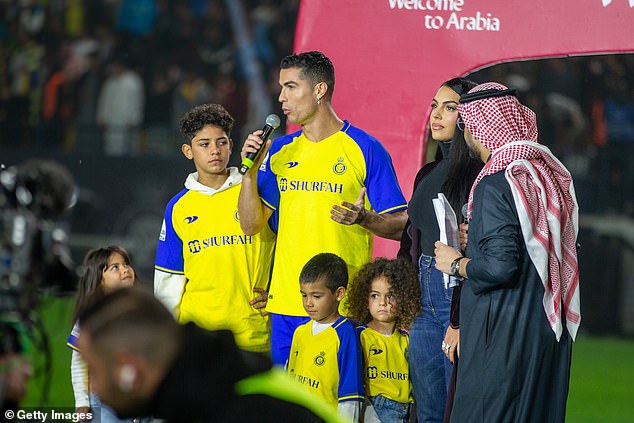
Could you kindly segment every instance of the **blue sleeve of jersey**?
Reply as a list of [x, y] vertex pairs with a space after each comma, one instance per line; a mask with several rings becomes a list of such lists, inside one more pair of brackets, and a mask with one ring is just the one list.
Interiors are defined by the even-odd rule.
[[407, 203], [403, 195], [396, 176], [391, 157], [383, 145], [375, 138], [355, 127], [351, 126], [346, 133], [355, 140], [363, 152], [366, 164], [366, 180], [364, 181], [367, 191], [367, 195], [371, 205], [375, 212], [379, 214], [389, 213], [406, 209]]
[[169, 273], [180, 274], [184, 274], [184, 267], [183, 246], [182, 241], [174, 229], [172, 219], [172, 215], [174, 206], [178, 201], [188, 190], [184, 189], [171, 200], [168, 204], [165, 211], [163, 223], [159, 237], [156, 255], [155, 269]]
[[[299, 135], [301, 131], [279, 137], [274, 140], [268, 152], [268, 156], [258, 171], [258, 190], [260, 197], [266, 206], [274, 210], [275, 210], [279, 207], [280, 195], [277, 179], [277, 175], [271, 170], [271, 160], [284, 146], [292, 142], [295, 137]], [[272, 229], [276, 230], [277, 229], [272, 226]]]
[[350, 401], [362, 401], [365, 396], [362, 370], [363, 368], [363, 360], [361, 348], [357, 334], [350, 321], [346, 319], [335, 328], [340, 340], [340, 345], [338, 353], [339, 379], [339, 383], [338, 392], [339, 402]]

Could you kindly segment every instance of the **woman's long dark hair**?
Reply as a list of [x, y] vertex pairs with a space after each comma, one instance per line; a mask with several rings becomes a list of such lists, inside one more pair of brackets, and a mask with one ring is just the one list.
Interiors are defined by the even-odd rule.
[[[448, 160], [448, 170], [447, 177], [443, 183], [442, 190], [455, 212], [458, 222], [462, 222], [462, 207], [468, 201], [468, 197], [472, 186], [483, 165], [482, 161], [470, 157], [468, 148], [464, 139], [464, 131], [457, 127], [451, 142], [452, 144]], [[465, 78], [455, 78], [445, 82], [441, 85], [451, 89], [459, 95], [465, 94], [478, 84]]]

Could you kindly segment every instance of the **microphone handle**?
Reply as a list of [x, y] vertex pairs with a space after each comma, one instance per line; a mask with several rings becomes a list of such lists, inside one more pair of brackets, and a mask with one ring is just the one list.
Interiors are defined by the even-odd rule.
[[263, 133], [260, 137], [263, 141], [263, 143], [258, 151], [254, 153], [248, 153], [242, 161], [239, 171], [240, 174], [244, 175], [252, 166], [260, 150], [269, 138], [275, 129], [275, 128], [270, 125], [266, 124], [263, 129]]

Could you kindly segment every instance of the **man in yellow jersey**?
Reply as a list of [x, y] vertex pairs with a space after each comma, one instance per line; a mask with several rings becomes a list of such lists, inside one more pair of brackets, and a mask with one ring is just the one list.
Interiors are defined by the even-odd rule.
[[[308, 52], [289, 56], [282, 60], [279, 81], [281, 88], [279, 100], [289, 123], [301, 124], [301, 131], [278, 138], [264, 147], [254, 165], [244, 176], [239, 199], [241, 226], [246, 234], [253, 235], [266, 228], [267, 220], [274, 211], [278, 212], [279, 228], [271, 286], [267, 310], [271, 312], [272, 333], [271, 350], [274, 362], [281, 365], [287, 360], [294, 329], [308, 321], [297, 286], [302, 266], [318, 253], [331, 252], [341, 257], [348, 265], [350, 275], [371, 259], [373, 235], [399, 240], [406, 220], [406, 202], [401, 192], [389, 154], [377, 139], [338, 117], [331, 104], [335, 80], [333, 63], [320, 52]], [[261, 131], [256, 131], [244, 141], [241, 156], [258, 151], [262, 144]]]
[[259, 352], [268, 351], [270, 347], [268, 319], [263, 310], [266, 300], [275, 235], [267, 224], [258, 234], [244, 234], [240, 227], [237, 205], [241, 177], [236, 168], [227, 168], [233, 143], [229, 136], [234, 120], [220, 104], [204, 104], [194, 108], [181, 119], [180, 127], [186, 141], [182, 146], [183, 155], [194, 162], [196, 172], [188, 176], [184, 189], [171, 199], [167, 206], [157, 248], [154, 283], [155, 295], [172, 311], [180, 323], [193, 322], [206, 329], [231, 329], [240, 348]]

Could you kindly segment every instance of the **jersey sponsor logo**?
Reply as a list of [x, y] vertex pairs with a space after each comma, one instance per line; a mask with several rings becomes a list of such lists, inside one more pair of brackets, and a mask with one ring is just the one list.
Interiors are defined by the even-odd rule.
[[188, 216], [183, 219], [186, 221], [189, 225], [197, 220], [198, 220], [198, 216], [194, 216], [196, 215], [192, 216]]
[[333, 172], [338, 175], [342, 175], [346, 172], [347, 168], [346, 164], [344, 163], [344, 159], [343, 157], [339, 157], [333, 167]]
[[200, 252], [201, 250], [201, 244], [199, 240], [193, 240], [188, 242], [188, 246], [190, 253], [195, 254]]
[[237, 245], [252, 245], [252, 236], [243, 234], [234, 234], [230, 235], [222, 235], [205, 238], [201, 240], [192, 240], [187, 243], [190, 253], [195, 254], [200, 252], [205, 249], [212, 247], [219, 247]]
[[320, 352], [320, 354], [315, 357], [314, 361], [315, 365], [319, 366], [323, 366], [325, 363], [325, 352]]
[[401, 380], [407, 380], [410, 378], [409, 377], [408, 373], [404, 373], [391, 371], [381, 371], [380, 373], [380, 377], [384, 379]]
[[320, 381], [305, 376], [299, 375], [296, 374], [295, 377], [297, 382], [312, 387], [310, 388], [318, 389], [319, 387]]
[[293, 168], [297, 166], [300, 163], [295, 161], [291, 161], [286, 163], [285, 163], [288, 167], [289, 168]]
[[323, 181], [313, 181], [293, 180], [289, 180], [286, 178], [279, 178], [279, 192], [293, 191], [316, 192], [337, 193], [341, 194], [343, 190], [343, 184], [341, 184]]
[[369, 366], [367, 369], [367, 375], [368, 379], [376, 379], [378, 375], [378, 370], [376, 366]]
[[370, 348], [369, 351], [371, 355], [378, 355], [384, 352], [383, 351], [383, 350], [376, 348]]
[[408, 373], [404, 373], [391, 371], [379, 371], [376, 366], [368, 366], [367, 371], [367, 375], [368, 379], [377, 379], [377, 378], [394, 380], [405, 381], [409, 379]]

